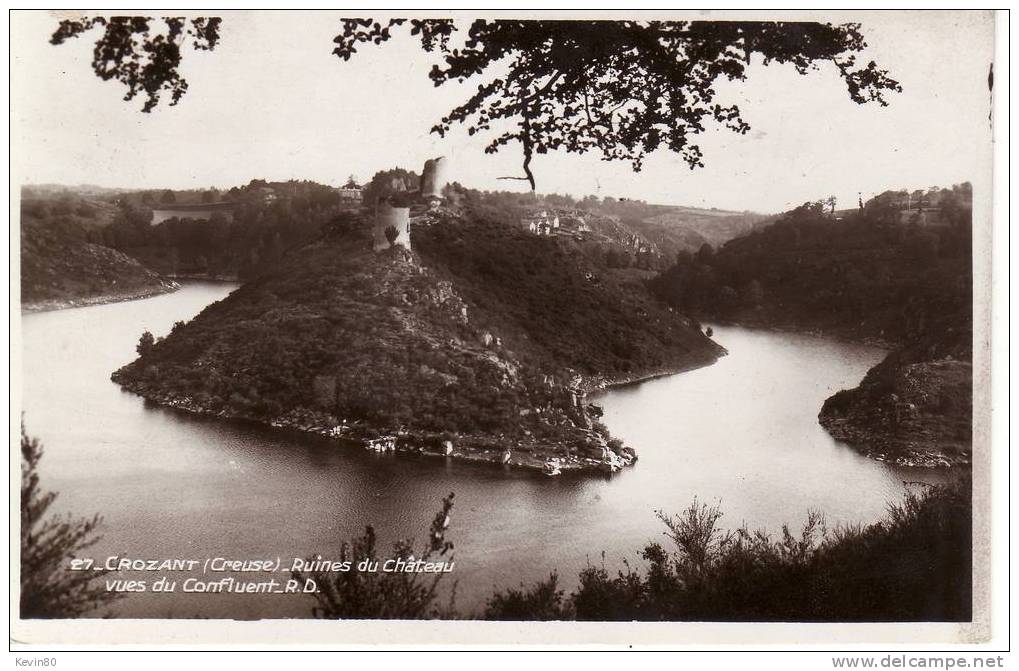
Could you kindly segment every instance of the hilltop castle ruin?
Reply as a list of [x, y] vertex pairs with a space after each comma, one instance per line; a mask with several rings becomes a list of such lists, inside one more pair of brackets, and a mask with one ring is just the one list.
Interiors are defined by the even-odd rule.
[[418, 189], [414, 191], [397, 190], [391, 194], [379, 198], [375, 205], [375, 219], [373, 227], [373, 250], [378, 251], [387, 249], [391, 246], [400, 245], [411, 250], [410, 229], [412, 210], [420, 211], [438, 206], [443, 200], [442, 192], [448, 182], [447, 174], [449, 163], [444, 156], [425, 161]]

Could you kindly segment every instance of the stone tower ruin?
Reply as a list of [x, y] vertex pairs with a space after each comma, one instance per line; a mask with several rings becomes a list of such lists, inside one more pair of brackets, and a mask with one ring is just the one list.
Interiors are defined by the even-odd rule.
[[442, 192], [448, 182], [448, 161], [443, 156], [425, 161], [418, 190], [409, 192], [402, 180], [394, 178], [388, 189], [388, 194], [379, 198], [376, 204], [373, 232], [373, 250], [378, 251], [387, 249], [392, 245], [400, 245], [409, 251], [411, 247], [410, 232], [411, 209], [415, 207], [415, 216], [422, 214], [428, 208], [434, 208], [443, 201]]
[[375, 224], [373, 230], [373, 250], [379, 251], [387, 249], [391, 246], [386, 230], [391, 228], [396, 230], [396, 236], [392, 245], [401, 245], [407, 249], [411, 250], [410, 231], [410, 208], [403, 206], [395, 206], [387, 199], [381, 199], [376, 208]]
[[438, 157], [426, 161], [423, 168], [420, 186], [420, 196], [424, 201], [438, 200], [442, 198], [442, 192], [448, 181], [448, 177], [449, 161], [444, 157]]

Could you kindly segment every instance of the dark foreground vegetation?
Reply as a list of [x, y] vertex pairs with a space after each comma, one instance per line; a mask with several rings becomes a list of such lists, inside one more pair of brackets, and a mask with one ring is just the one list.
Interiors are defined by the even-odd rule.
[[648, 565], [644, 570], [631, 567], [612, 576], [604, 567], [588, 566], [579, 574], [580, 586], [567, 597], [558, 586], [555, 574], [542, 583], [498, 593], [490, 598], [484, 616], [490, 619], [529, 619], [735, 621], [963, 621], [971, 619], [972, 529], [969, 487], [956, 485], [909, 493], [900, 504], [890, 506], [886, 520], [872, 525], [826, 528], [822, 516], [813, 512], [798, 534], [784, 527], [779, 537], [743, 528], [727, 532], [719, 527], [720, 509], [695, 502], [681, 515], [658, 514], [666, 528], [667, 544], [648, 543], [641, 555]]
[[[318, 586], [309, 615], [320, 618], [551, 620], [629, 621], [969, 621], [972, 613], [972, 510], [970, 481], [961, 479], [950, 485], [914, 490], [889, 508], [887, 518], [875, 524], [827, 528], [821, 515], [812, 513], [798, 534], [785, 527], [777, 538], [761, 531], [723, 529], [720, 509], [695, 502], [679, 516], [659, 512], [667, 542], [650, 541], [640, 554], [642, 562], [611, 574], [604, 566], [588, 566], [579, 571], [579, 586], [567, 595], [554, 571], [547, 580], [493, 592], [481, 613], [460, 612], [455, 605], [455, 590], [439, 590], [445, 572], [296, 571], [297, 580], [314, 579]], [[119, 597], [99, 584], [104, 571], [68, 571], [69, 560], [94, 544], [100, 518], [77, 519], [46, 514], [57, 494], [40, 490], [37, 468], [43, 450], [23, 433], [21, 504], [21, 618], [62, 618], [90, 616]], [[456, 560], [450, 534], [454, 496], [445, 497], [421, 544], [401, 539], [388, 552], [380, 551], [372, 526], [360, 538], [339, 541], [334, 549], [323, 549], [322, 555], [356, 565], [363, 560], [398, 559], [437, 564]]]
[[20, 613], [22, 618], [71, 618], [89, 614], [123, 596], [105, 590], [98, 580], [108, 572], [104, 570], [69, 571], [69, 562], [98, 541], [97, 529], [101, 522], [100, 515], [79, 519], [54, 515], [49, 510], [58, 494], [41, 490], [38, 469], [43, 452], [37, 440], [27, 436], [22, 428], [21, 440], [20, 559]]
[[[821, 515], [812, 513], [799, 533], [784, 527], [778, 537], [743, 527], [729, 532], [720, 526], [721, 510], [695, 502], [680, 515], [657, 514], [665, 526], [666, 543], [650, 542], [640, 554], [644, 564], [613, 573], [602, 566], [588, 566], [579, 572], [579, 586], [567, 595], [554, 572], [546, 581], [492, 593], [482, 613], [463, 613], [438, 597], [436, 588], [443, 575], [344, 572], [313, 574], [324, 593], [316, 595], [315, 618], [469, 618], [502, 620], [677, 621], [805, 621], [862, 622], [885, 621], [970, 621], [972, 590], [971, 492], [967, 482], [909, 492], [899, 504], [890, 505], [886, 519], [874, 524], [827, 528]], [[425, 548], [417, 555], [409, 541], [398, 542], [388, 557], [437, 559], [452, 556], [452, 545], [446, 538], [453, 500], [448, 496], [432, 525]], [[374, 531], [369, 527], [362, 538], [343, 544], [345, 557], [376, 556]]]

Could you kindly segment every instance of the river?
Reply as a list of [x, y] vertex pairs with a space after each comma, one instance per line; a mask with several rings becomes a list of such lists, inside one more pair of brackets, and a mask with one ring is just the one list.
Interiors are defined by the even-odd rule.
[[[519, 586], [558, 571], [563, 587], [574, 587], [577, 572], [589, 562], [615, 569], [626, 559], [640, 566], [639, 553], [648, 540], [662, 538], [656, 509], [679, 513], [694, 500], [721, 505], [724, 525], [779, 530], [783, 522], [797, 528], [812, 508], [823, 512], [830, 523], [876, 521], [903, 492], [903, 481], [940, 479], [936, 473], [875, 462], [832, 440], [815, 419], [823, 399], [839, 389], [854, 386], [884, 353], [879, 349], [816, 337], [716, 325], [714, 338], [731, 353], [706, 368], [602, 392], [595, 398], [612, 433], [639, 452], [637, 466], [612, 476], [550, 476], [409, 455], [384, 455], [242, 423], [195, 417], [152, 405], [112, 384], [109, 373], [131, 360], [142, 330], [163, 336], [177, 320], [188, 319], [235, 288], [235, 284], [188, 282], [180, 291], [143, 300], [23, 315], [23, 405], [26, 430], [43, 442], [42, 488], [60, 492], [54, 511], [103, 515], [102, 539], [89, 551], [92, 557], [247, 559], [338, 555], [340, 543], [373, 523], [385, 551], [397, 537], [423, 537], [443, 495], [455, 491], [456, 502], [448, 537], [455, 543], [455, 567], [446, 584], [457, 581], [457, 607], [466, 614], [477, 611], [494, 588]], [[308, 596], [290, 595], [162, 594], [147, 592], [122, 599], [111, 608], [120, 617], [307, 617], [312, 603]]]

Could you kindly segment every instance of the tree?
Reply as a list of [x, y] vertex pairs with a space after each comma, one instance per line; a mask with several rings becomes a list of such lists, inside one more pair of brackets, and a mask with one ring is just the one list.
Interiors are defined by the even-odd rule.
[[[524, 177], [533, 192], [536, 181], [531, 166], [534, 155], [555, 151], [600, 153], [604, 160], [627, 160], [638, 172], [647, 154], [661, 147], [680, 153], [691, 169], [703, 166], [701, 149], [691, 139], [705, 130], [707, 123], [716, 123], [743, 135], [751, 129], [737, 106], [717, 103], [715, 85], [718, 80], [744, 80], [755, 57], [761, 65], [790, 64], [802, 75], [826, 65], [843, 79], [853, 102], [887, 104], [883, 94], [902, 88], [872, 61], [862, 66], [856, 56], [867, 46], [858, 23], [835, 25], [812, 22], [712, 21], [543, 21], [478, 19], [471, 22], [462, 41], [451, 39], [459, 29], [453, 19], [392, 19], [384, 24], [369, 18], [344, 19], [333, 53], [347, 62], [364, 42], [378, 45], [391, 39], [394, 29], [407, 24], [425, 52], [439, 56], [427, 75], [438, 86], [451, 82], [481, 81], [475, 93], [440, 119], [431, 130], [442, 137], [456, 124], [465, 124], [469, 134], [496, 132], [484, 151], [494, 153], [509, 143], [522, 145]], [[63, 21], [51, 40], [55, 45], [102, 25], [107, 30], [97, 41], [94, 69], [102, 79], [117, 78], [129, 87], [128, 100], [142, 90], [150, 95], [143, 111], [152, 111], [162, 88], [171, 89], [175, 103], [187, 88], [178, 71], [185, 34], [184, 18], [165, 18], [169, 36], [150, 36], [148, 17]], [[219, 19], [194, 19], [186, 33], [197, 50], [213, 49], [218, 39]]]
[[900, 211], [897, 205], [896, 197], [893, 192], [885, 192], [873, 198], [866, 203], [864, 207], [864, 212], [871, 223], [878, 225], [891, 225], [898, 224], [901, 218]]
[[955, 228], [963, 228], [967, 227], [971, 224], [972, 212], [971, 202], [965, 202], [958, 191], [954, 189], [950, 191], [946, 189], [942, 194], [940, 206], [943, 219]]
[[487, 600], [483, 618], [489, 620], [540, 621], [567, 620], [572, 617], [569, 607], [563, 604], [564, 591], [558, 588], [558, 575], [553, 571], [547, 580], [541, 581], [529, 587], [522, 585], [517, 589], [511, 588], [493, 593]]
[[764, 299], [764, 292], [760, 281], [756, 278], [754, 278], [746, 286], [743, 293], [745, 303], [749, 306], [754, 307], [761, 305]]
[[21, 441], [22, 464], [21, 483], [21, 513], [20, 610], [22, 618], [70, 618], [80, 616], [113, 601], [120, 596], [95, 583], [95, 579], [107, 574], [106, 570], [70, 570], [68, 559], [79, 557], [100, 539], [95, 532], [101, 523], [100, 515], [75, 520], [70, 517], [45, 516], [57, 496], [56, 492], [43, 492], [39, 486], [38, 465], [43, 453], [38, 441], [27, 436], [22, 426]]
[[[351, 543], [343, 541], [337, 562], [351, 562], [350, 570], [344, 571], [316, 570], [309, 573], [294, 571], [292, 576], [302, 583], [310, 577], [320, 589], [312, 595], [318, 605], [312, 610], [315, 617], [325, 619], [361, 618], [386, 619], [411, 619], [443, 616], [443, 612], [436, 606], [437, 590], [444, 573], [427, 573], [375, 570], [358, 570], [358, 564], [364, 560], [381, 564], [383, 560], [378, 557], [375, 530], [369, 525], [362, 536]], [[419, 553], [414, 550], [412, 541], [402, 540], [394, 544], [393, 551], [386, 559], [429, 562], [452, 561], [453, 544], [445, 538], [452, 511], [454, 494], [451, 493], [442, 500], [442, 506], [432, 521], [427, 542]]]
[[154, 346], [155, 342], [154, 336], [146, 329], [141, 336], [138, 344], [136, 347], [136, 352], [141, 356], [143, 356], [150, 352]]
[[103, 34], [97, 41], [92, 64], [95, 74], [105, 81], [116, 79], [125, 85], [128, 91], [124, 99], [130, 101], [140, 94], [147, 96], [142, 111], [149, 112], [157, 106], [164, 90], [171, 94], [170, 106], [176, 105], [188, 88], [187, 82], [178, 72], [184, 45], [189, 42], [195, 51], [213, 50], [218, 42], [221, 19], [200, 17], [188, 20], [182, 17], [163, 17], [166, 33], [152, 34], [153, 18], [138, 16], [110, 17], [95, 17], [61, 21], [51, 40], [52, 44], [59, 45], [95, 28], [103, 28]]
[[346, 210], [334, 216], [322, 225], [322, 232], [326, 237], [343, 238], [367, 238], [370, 228], [367, 222], [359, 215]]
[[176, 197], [175, 193], [171, 190], [165, 190], [161, 195], [160, 199], [160, 203], [165, 204], [172, 204], [176, 203]]
[[385, 236], [390, 246], [391, 247], [395, 245], [397, 240], [399, 236], [399, 232], [395, 226], [389, 225], [391, 226], [386, 227], [384, 231]]
[[[495, 136], [485, 150], [492, 154], [511, 141], [522, 144], [524, 177], [535, 190], [535, 178], [529, 166], [534, 155], [559, 150], [582, 153], [597, 150], [605, 160], [628, 160], [638, 172], [647, 153], [663, 146], [681, 154], [691, 168], [703, 166], [701, 149], [689, 139], [704, 130], [704, 121], [714, 121], [742, 135], [751, 129], [736, 106], [716, 103], [714, 85], [718, 79], [743, 80], [754, 53], [763, 63], [791, 63], [801, 75], [828, 61], [845, 81], [851, 98], [858, 103], [876, 101], [884, 106], [883, 92], [902, 88], [872, 61], [858, 69], [855, 54], [866, 47], [858, 24], [833, 25], [816, 23], [687, 21], [532, 21], [479, 19], [472, 22], [462, 46], [450, 43], [456, 27], [451, 19], [411, 20], [411, 35], [419, 37], [423, 50], [441, 54], [441, 64], [434, 64], [428, 75], [437, 86], [483, 76], [508, 60], [508, 73], [478, 85], [476, 93], [441, 119], [431, 130], [442, 136], [455, 124], [466, 124], [471, 136], [505, 120], [515, 127]], [[363, 41], [379, 44], [392, 38], [392, 29], [408, 21], [394, 18], [384, 25], [371, 19], [346, 19], [333, 54], [348, 61]]]

